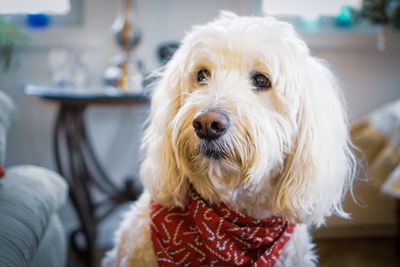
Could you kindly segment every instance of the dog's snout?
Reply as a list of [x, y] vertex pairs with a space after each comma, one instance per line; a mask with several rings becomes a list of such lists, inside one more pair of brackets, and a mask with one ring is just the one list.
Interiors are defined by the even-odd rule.
[[224, 113], [212, 111], [208, 111], [200, 114], [196, 116], [193, 120], [193, 126], [196, 133], [199, 138], [206, 139], [216, 139], [223, 135], [226, 131], [229, 126], [229, 122], [228, 118]]

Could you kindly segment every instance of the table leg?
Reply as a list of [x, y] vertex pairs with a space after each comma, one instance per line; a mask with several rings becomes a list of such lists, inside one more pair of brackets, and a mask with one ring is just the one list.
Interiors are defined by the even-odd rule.
[[396, 250], [397, 254], [399, 260], [400, 258], [400, 200], [396, 200], [396, 221], [397, 229], [396, 238]]
[[[56, 165], [60, 173], [67, 179], [70, 190], [69, 194], [79, 219], [80, 223], [80, 228], [74, 231], [70, 236], [71, 247], [80, 255], [82, 260], [86, 266], [96, 266], [96, 234], [98, 224], [120, 205], [125, 202], [135, 200], [141, 192], [133, 186], [133, 181], [127, 181], [125, 188], [120, 189], [111, 182], [95, 155], [85, 128], [84, 117], [86, 107], [82, 105], [62, 105], [58, 114], [54, 130], [53, 142]], [[102, 192], [106, 197], [106, 201], [96, 204], [90, 190], [95, 188]], [[79, 244], [78, 239], [79, 234], [84, 237], [85, 245]], [[107, 208], [100, 214], [100, 209]]]

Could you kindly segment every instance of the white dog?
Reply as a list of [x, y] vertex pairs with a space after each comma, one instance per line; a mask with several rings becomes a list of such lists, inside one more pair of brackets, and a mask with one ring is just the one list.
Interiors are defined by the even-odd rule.
[[150, 121], [143, 140], [144, 160], [141, 167], [141, 178], [145, 187], [145, 192], [126, 215], [116, 235], [116, 245], [102, 263], [106, 266], [186, 266], [316, 266], [316, 259], [308, 226], [317, 227], [324, 223], [326, 217], [333, 214], [348, 218], [341, 205], [344, 196], [351, 186], [354, 175], [355, 161], [349, 140], [346, 116], [335, 79], [329, 70], [318, 60], [311, 56], [307, 47], [290, 24], [278, 21], [271, 17], [241, 17], [223, 11], [218, 19], [203, 26], [195, 27], [184, 39], [180, 48], [168, 64], [156, 88], [152, 101]]

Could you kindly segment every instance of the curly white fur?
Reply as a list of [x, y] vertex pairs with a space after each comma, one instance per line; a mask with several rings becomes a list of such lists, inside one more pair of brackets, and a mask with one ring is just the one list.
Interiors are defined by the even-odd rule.
[[[141, 169], [141, 177], [146, 189], [144, 195], [127, 215], [116, 236], [116, 246], [105, 261], [107, 266], [149, 266], [156, 265], [151, 246], [149, 227], [149, 202], [151, 198], [166, 206], [183, 206], [190, 183], [203, 198], [211, 202], [224, 202], [233, 208], [258, 218], [279, 215], [299, 224], [281, 256], [279, 265], [284, 266], [315, 266], [315, 258], [307, 225], [320, 226], [331, 213], [347, 218], [347, 214], [342, 210], [342, 200], [353, 182], [355, 161], [348, 136], [347, 120], [336, 81], [331, 73], [320, 61], [311, 56], [307, 47], [290, 24], [278, 21], [271, 17], [239, 17], [231, 13], [223, 12], [218, 19], [206, 25], [195, 27], [184, 39], [181, 47], [168, 64], [153, 95], [149, 124], [143, 140], [144, 159]], [[209, 109], [220, 109], [228, 115], [231, 125], [226, 133], [218, 141], [218, 145], [225, 153], [225, 158], [216, 160], [205, 157], [199, 153], [199, 139], [193, 130], [192, 123], [194, 116], [200, 112]], [[250, 74], [255, 71], [265, 73], [271, 80], [273, 88], [261, 92], [255, 90], [250, 80]], [[196, 74], [200, 68], [209, 69], [211, 76], [205, 85], [197, 85]]]

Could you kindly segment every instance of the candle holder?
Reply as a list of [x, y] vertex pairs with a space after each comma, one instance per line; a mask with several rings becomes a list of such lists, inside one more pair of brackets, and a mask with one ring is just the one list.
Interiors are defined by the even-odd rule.
[[139, 60], [134, 55], [135, 48], [139, 45], [141, 38], [141, 34], [136, 22], [135, 5], [135, 1], [131, 0], [118, 0], [118, 14], [112, 26], [112, 31], [116, 42], [122, 50], [121, 54], [113, 59], [111, 66], [106, 69], [104, 76], [105, 85], [116, 87], [125, 92], [141, 92], [143, 88], [143, 68]]

